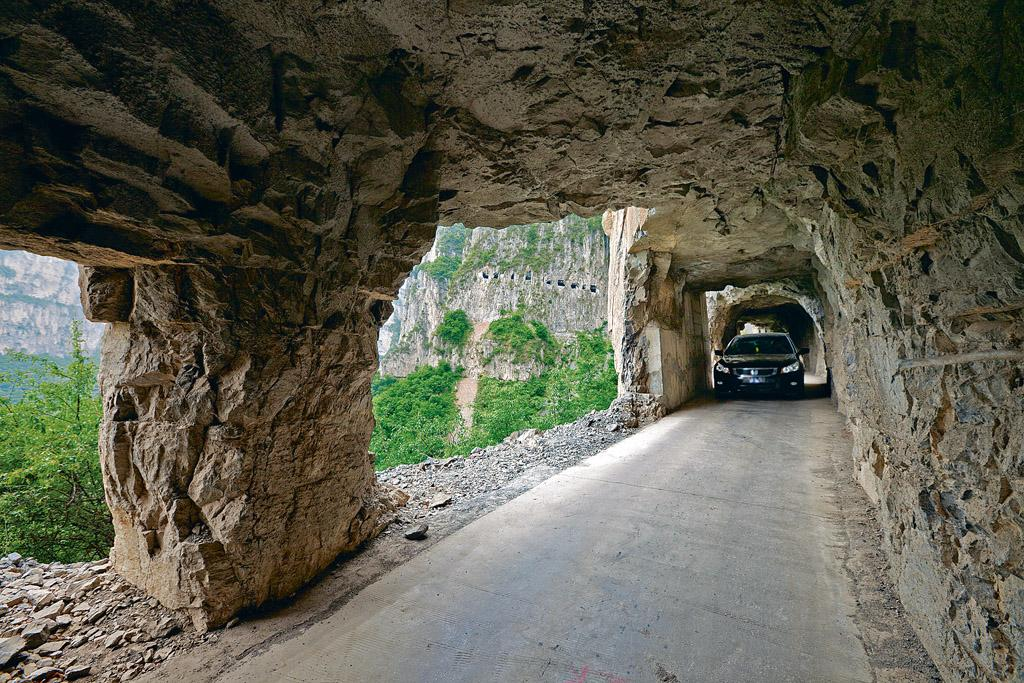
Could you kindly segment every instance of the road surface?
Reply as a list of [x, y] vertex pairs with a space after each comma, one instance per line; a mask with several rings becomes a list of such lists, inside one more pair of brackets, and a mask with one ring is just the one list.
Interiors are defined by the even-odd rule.
[[837, 551], [842, 545], [836, 505], [830, 494], [829, 449], [849, 450], [840, 419], [827, 398], [800, 401], [750, 400], [700, 403], [672, 415], [577, 466], [567, 470], [472, 523], [371, 584], [330, 617], [250, 658], [219, 680], [387, 683], [522, 681], [614, 683], [692, 681], [872, 681], [871, 669], [852, 616], [855, 608]]

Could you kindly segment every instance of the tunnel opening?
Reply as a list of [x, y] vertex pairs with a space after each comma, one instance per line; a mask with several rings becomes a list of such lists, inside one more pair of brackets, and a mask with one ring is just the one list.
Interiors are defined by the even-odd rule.
[[425, 460], [464, 455], [494, 445], [527, 430], [543, 430], [576, 420], [589, 411], [606, 409], [616, 395], [616, 380], [607, 328], [608, 254], [600, 216], [589, 218], [571, 215], [557, 221], [501, 227], [439, 226], [432, 247], [402, 285], [378, 337], [379, 373], [372, 386], [376, 423], [370, 446], [378, 470]]
[[824, 385], [827, 391], [831, 382], [828, 368], [826, 343], [828, 322], [824, 307], [818, 296], [813, 280], [809, 278], [794, 278], [786, 280], [760, 283], [743, 287], [728, 287], [722, 290], [705, 293], [709, 309], [709, 340], [712, 350], [722, 350], [736, 335], [773, 332], [788, 334], [797, 348], [805, 348], [809, 351], [802, 359], [809, 383]]
[[[839, 2], [823, 21], [812, 5], [769, 4], [742, 17], [677, 3], [579, 13], [575, 4], [517, 3], [458, 13], [426, 4], [412, 11], [396, 2], [356, 2], [339, 14], [296, 4], [283, 22], [236, 2], [218, 3], [216, 12], [176, 12], [157, 2], [74, 14], [29, 9], [13, 12], [4, 48], [0, 243], [81, 262], [88, 317], [113, 324], [103, 351], [103, 457], [118, 536], [112, 566], [166, 605], [191, 611], [199, 627], [223, 624], [242, 607], [286, 596], [378, 531], [387, 506], [367, 456], [378, 328], [405, 277], [430, 245], [438, 221], [494, 226], [622, 206], [604, 220], [612, 262], [607, 293], [619, 393], [649, 418], [706, 388], [710, 329], [704, 292], [815, 274], [830, 317], [821, 332], [841, 411], [849, 421], [860, 480], [874, 501], [893, 578], [927, 648], [950, 680], [1011, 680], [1024, 669], [1021, 482], [1024, 309], [1020, 91], [1021, 41], [1013, 39], [1020, 5], [992, 0], [945, 7], [904, 2], [892, 16]], [[541, 274], [539, 280], [561, 295], [583, 295], [573, 274]], [[332, 35], [373, 39], [316, 41], [310, 25]], [[508, 283], [498, 267], [479, 281]]]

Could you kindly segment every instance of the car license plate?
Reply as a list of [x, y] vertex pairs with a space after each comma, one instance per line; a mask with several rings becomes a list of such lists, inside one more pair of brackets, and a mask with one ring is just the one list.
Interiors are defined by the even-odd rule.
[[766, 377], [749, 377], [747, 378], [743, 378], [743, 381], [747, 383], [756, 384], [763, 383], [767, 382], [768, 378]]

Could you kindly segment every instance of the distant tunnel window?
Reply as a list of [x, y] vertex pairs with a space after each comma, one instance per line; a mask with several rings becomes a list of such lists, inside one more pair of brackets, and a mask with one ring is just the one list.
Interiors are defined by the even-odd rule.
[[527, 272], [525, 276], [525, 279], [528, 281], [532, 280], [532, 274], [531, 272]]
[[560, 279], [557, 281], [557, 285], [560, 287], [564, 287], [565, 285], [565, 281]]
[[545, 284], [550, 285], [552, 284], [552, 280], [551, 279], [547, 279], [545, 282]]
[[485, 279], [489, 279], [489, 276], [487, 272], [483, 271], [481, 273], [482, 278]]
[[597, 292], [597, 288], [596, 284], [591, 284], [589, 288], [591, 293], [595, 293]]
[[578, 289], [578, 283], [574, 283], [576, 282], [570, 284], [571, 289]]

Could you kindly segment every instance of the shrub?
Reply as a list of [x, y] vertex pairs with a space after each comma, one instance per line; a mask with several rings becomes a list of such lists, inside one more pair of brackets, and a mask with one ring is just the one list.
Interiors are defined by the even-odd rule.
[[1, 374], [0, 381], [15, 388], [16, 399], [0, 398], [0, 554], [14, 551], [44, 561], [74, 562], [97, 559], [107, 555], [113, 539], [113, 529], [104, 498], [98, 454], [98, 426], [102, 412], [100, 399], [96, 393], [97, 366], [83, 352], [81, 327], [73, 322], [71, 334], [71, 361], [65, 364], [48, 358], [19, 354], [10, 354], [21, 368]]
[[539, 357], [545, 363], [552, 361], [557, 348], [557, 344], [547, 328], [540, 321], [526, 321], [522, 312], [510, 313], [503, 311], [503, 315], [490, 323], [486, 337], [495, 342], [495, 349], [487, 360], [488, 362], [498, 354], [509, 354], [517, 364]]
[[443, 343], [451, 346], [460, 347], [465, 345], [469, 338], [472, 329], [472, 325], [465, 311], [457, 309], [446, 313], [441, 323], [435, 331], [435, 336], [439, 338]]
[[471, 231], [462, 224], [456, 224], [448, 227], [439, 226], [436, 239], [436, 249], [438, 253], [443, 256], [458, 256], [461, 260], [462, 253]]
[[451, 279], [454, 274], [462, 263], [461, 258], [453, 256], [439, 256], [435, 260], [426, 262], [419, 266], [420, 269], [436, 280], [444, 282]]
[[617, 376], [614, 369], [612, 347], [602, 330], [578, 333], [575, 339], [564, 347], [554, 367], [538, 377], [525, 381], [504, 381], [486, 377], [480, 378], [477, 396], [473, 406], [473, 425], [468, 435], [449, 451], [458, 454], [468, 453], [472, 448], [489, 446], [499, 442], [513, 432], [528, 428], [547, 429], [555, 425], [571, 422], [594, 410], [605, 410], [617, 395]]
[[369, 448], [377, 455], [376, 468], [381, 469], [399, 464], [420, 462], [428, 457], [441, 457], [448, 446], [448, 438], [458, 425], [460, 417], [455, 404], [455, 386], [462, 373], [445, 364], [436, 367], [424, 366], [403, 378], [383, 378], [377, 382], [378, 391], [372, 399], [376, 423]]

